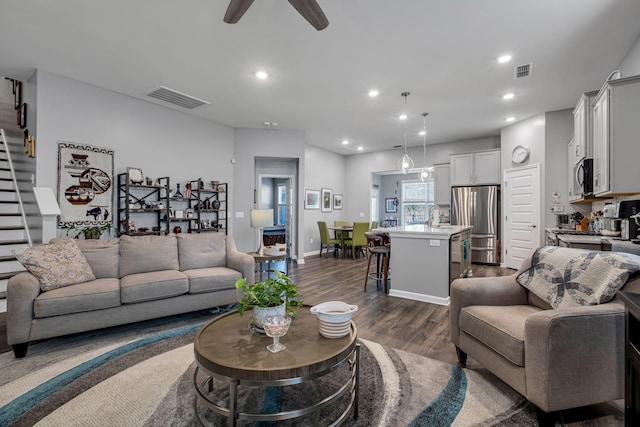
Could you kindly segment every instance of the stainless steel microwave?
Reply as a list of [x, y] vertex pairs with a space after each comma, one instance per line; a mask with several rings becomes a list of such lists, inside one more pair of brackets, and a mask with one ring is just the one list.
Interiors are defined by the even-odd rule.
[[593, 193], [593, 159], [583, 159], [574, 166], [573, 177], [574, 183], [573, 188], [576, 195], [583, 197], [591, 196]]

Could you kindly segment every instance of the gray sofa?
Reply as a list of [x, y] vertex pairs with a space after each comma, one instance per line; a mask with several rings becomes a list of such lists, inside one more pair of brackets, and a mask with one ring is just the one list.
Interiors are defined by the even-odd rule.
[[96, 278], [87, 282], [63, 287], [43, 292], [37, 277], [28, 272], [20, 273], [9, 280], [7, 288], [7, 339], [17, 358], [26, 356], [28, 342], [54, 337], [226, 305], [236, 302], [235, 281], [244, 276], [250, 283], [254, 281], [255, 260], [252, 256], [237, 251], [233, 238], [219, 233], [203, 233], [160, 236], [125, 236], [110, 240], [75, 240]]
[[[625, 306], [617, 295], [610, 301], [596, 305], [561, 308], [555, 308], [519, 284], [516, 279], [520, 273], [531, 272], [532, 260], [529, 256], [518, 272], [509, 276], [456, 279], [451, 286], [450, 321], [450, 337], [457, 350], [459, 361], [465, 365], [467, 354], [537, 406], [539, 416], [566, 409], [624, 398], [625, 349]], [[634, 273], [627, 281], [621, 291], [640, 292], [640, 273]]]

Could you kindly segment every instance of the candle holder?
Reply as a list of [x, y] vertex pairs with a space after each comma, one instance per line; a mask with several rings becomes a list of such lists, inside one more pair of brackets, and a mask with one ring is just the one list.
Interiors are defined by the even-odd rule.
[[264, 319], [263, 324], [264, 330], [267, 335], [273, 338], [273, 344], [268, 345], [267, 348], [271, 353], [276, 353], [286, 349], [286, 345], [279, 343], [279, 338], [287, 334], [292, 319], [288, 316], [274, 315], [276, 316], [269, 316]]

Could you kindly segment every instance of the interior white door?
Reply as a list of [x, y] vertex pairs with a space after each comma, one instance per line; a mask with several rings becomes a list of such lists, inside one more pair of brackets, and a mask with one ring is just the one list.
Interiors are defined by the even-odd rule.
[[503, 191], [504, 197], [504, 265], [509, 268], [518, 269], [524, 259], [540, 246], [541, 239], [540, 214], [540, 180], [539, 163], [527, 167], [508, 169], [504, 171], [504, 187]]

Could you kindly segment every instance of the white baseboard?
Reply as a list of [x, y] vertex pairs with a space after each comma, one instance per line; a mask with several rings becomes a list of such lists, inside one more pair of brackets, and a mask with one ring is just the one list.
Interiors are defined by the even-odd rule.
[[389, 289], [389, 295], [392, 296], [435, 304], [446, 306], [448, 306], [450, 301], [449, 297], [445, 298], [411, 292], [393, 289]]

